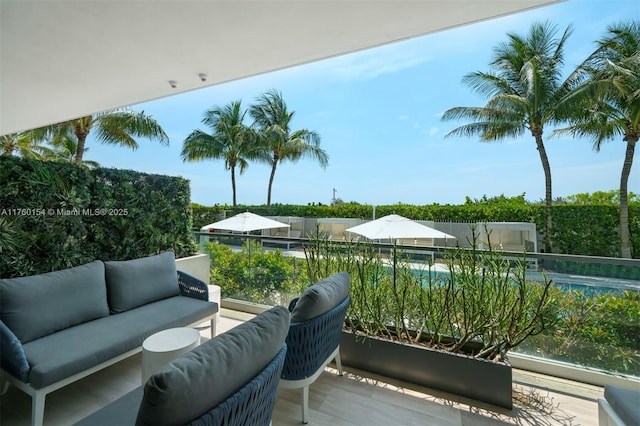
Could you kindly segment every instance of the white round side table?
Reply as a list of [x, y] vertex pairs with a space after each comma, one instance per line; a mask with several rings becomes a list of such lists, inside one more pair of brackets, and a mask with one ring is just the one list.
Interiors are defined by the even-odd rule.
[[145, 339], [142, 346], [143, 350], [142, 371], [142, 385], [160, 368], [178, 357], [182, 354], [191, 350], [200, 344], [200, 334], [197, 329], [186, 327], [179, 327], [161, 331], [152, 335]]

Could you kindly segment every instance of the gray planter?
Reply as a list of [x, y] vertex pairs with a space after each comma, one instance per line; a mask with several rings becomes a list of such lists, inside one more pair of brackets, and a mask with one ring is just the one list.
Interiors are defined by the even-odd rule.
[[343, 332], [340, 350], [342, 363], [348, 366], [440, 390], [506, 408], [512, 409], [512, 367], [507, 363], [501, 363], [435, 350], [420, 346], [403, 344], [373, 337], [364, 339], [361, 335], [356, 338], [354, 333]]

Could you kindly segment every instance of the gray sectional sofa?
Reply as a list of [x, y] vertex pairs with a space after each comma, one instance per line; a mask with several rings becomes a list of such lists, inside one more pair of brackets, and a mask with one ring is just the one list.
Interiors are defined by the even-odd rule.
[[173, 252], [167, 252], [159, 255], [125, 261], [96, 261], [69, 269], [33, 276], [0, 280], [0, 363], [2, 378], [32, 396], [32, 425], [42, 425], [46, 394], [141, 351], [142, 343], [149, 335], [168, 328], [195, 325], [211, 319], [212, 335], [215, 335], [215, 316], [219, 309], [217, 305], [208, 301], [208, 289], [206, 284], [177, 270]]

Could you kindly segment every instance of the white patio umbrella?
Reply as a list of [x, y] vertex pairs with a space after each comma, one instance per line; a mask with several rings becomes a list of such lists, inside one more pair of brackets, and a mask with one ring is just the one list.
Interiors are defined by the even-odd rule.
[[257, 230], [278, 228], [285, 227], [290, 227], [290, 225], [267, 218], [261, 216], [250, 212], [244, 212], [231, 217], [202, 227], [201, 230], [206, 231], [212, 229], [217, 229], [241, 232], [249, 232]]
[[346, 231], [362, 235], [373, 240], [390, 239], [388, 240], [399, 239], [439, 238], [448, 239], [455, 239], [455, 237], [430, 227], [421, 224], [405, 217], [395, 214], [391, 214], [369, 222], [346, 229]]
[[[455, 239], [455, 237], [402, 216], [395, 214], [391, 214], [369, 222], [346, 229], [346, 231], [356, 233], [373, 240], [380, 240], [387, 239], [392, 240], [397, 239], [440, 238], [449, 239], [447, 238]], [[395, 286], [397, 265], [396, 248], [394, 244], [393, 249], [393, 281]]]
[[[217, 229], [241, 232], [246, 233], [257, 230], [269, 229], [286, 227], [290, 227], [290, 225], [267, 218], [261, 216], [250, 212], [244, 212], [231, 217], [202, 227], [201, 230], [205, 231], [213, 229]], [[252, 276], [253, 272], [251, 266], [251, 244], [248, 242], [248, 263], [250, 275], [248, 280], [252, 281]]]

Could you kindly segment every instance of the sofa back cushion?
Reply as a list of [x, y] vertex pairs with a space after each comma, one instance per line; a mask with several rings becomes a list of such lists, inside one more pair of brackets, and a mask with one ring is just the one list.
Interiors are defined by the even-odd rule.
[[0, 318], [23, 344], [35, 339], [72, 326], [109, 315], [105, 278], [104, 262], [95, 261], [90, 263], [68, 269], [32, 276], [0, 280]]
[[307, 288], [299, 298], [291, 314], [291, 322], [296, 323], [315, 318], [327, 312], [338, 305], [349, 295], [350, 289], [350, 277], [348, 273], [344, 272], [340, 272], [329, 277]]
[[208, 341], [158, 370], [144, 385], [144, 396], [140, 405], [136, 425], [178, 424], [186, 424], [200, 417], [228, 398], [259, 374], [282, 349], [289, 329], [289, 314], [286, 308], [277, 306]]
[[112, 313], [120, 313], [156, 301], [179, 295], [180, 294], [174, 252], [166, 252], [161, 254], [142, 258], [124, 261], [105, 261], [106, 283], [109, 307]]

